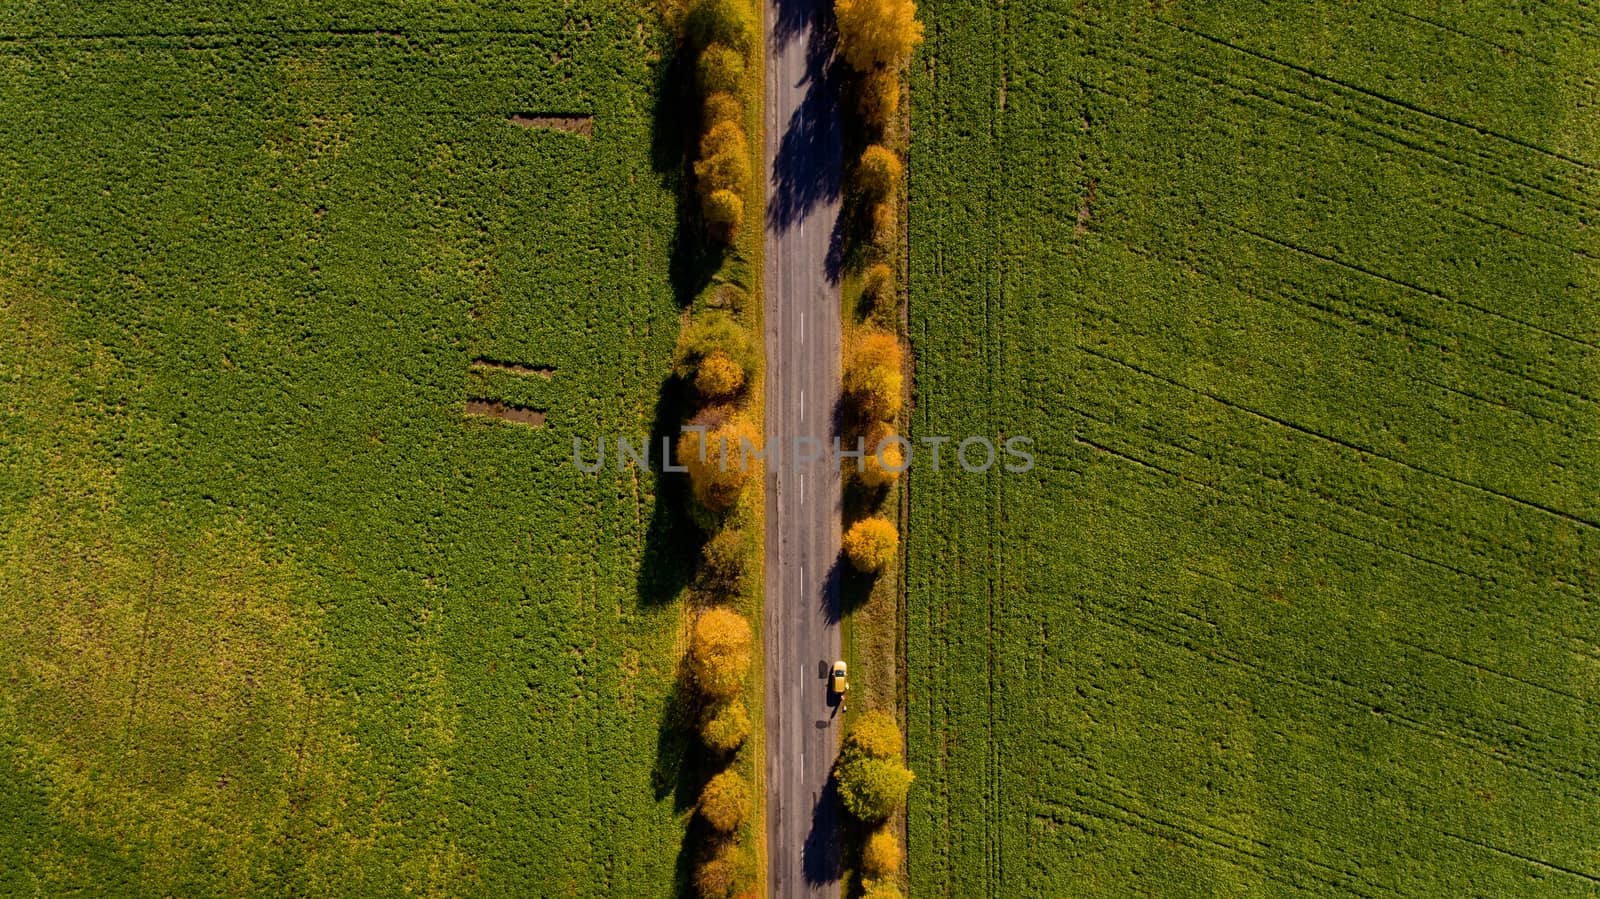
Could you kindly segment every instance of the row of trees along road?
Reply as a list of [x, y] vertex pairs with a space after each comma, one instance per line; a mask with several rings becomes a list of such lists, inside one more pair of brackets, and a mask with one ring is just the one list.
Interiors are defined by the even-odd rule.
[[[854, 99], [865, 146], [847, 172], [847, 231], [857, 245], [847, 249], [846, 259], [859, 270], [867, 326], [851, 330], [840, 387], [846, 400], [845, 437], [851, 444], [861, 439], [868, 453], [854, 476], [869, 498], [869, 513], [848, 524], [842, 539], [842, 553], [855, 569], [876, 576], [898, 558], [899, 526], [880, 512], [887, 492], [905, 462], [893, 424], [901, 417], [906, 362], [899, 336], [900, 204], [905, 165], [896, 149], [904, 68], [923, 35], [912, 0], [835, 0], [840, 56], [852, 71], [845, 88]], [[858, 825], [849, 832], [859, 843], [859, 874], [862, 894], [869, 899], [898, 899], [903, 851], [892, 822], [903, 807], [913, 775], [904, 763], [903, 737], [892, 715], [878, 709], [861, 716], [851, 727], [835, 764], [835, 775], [843, 805]]]

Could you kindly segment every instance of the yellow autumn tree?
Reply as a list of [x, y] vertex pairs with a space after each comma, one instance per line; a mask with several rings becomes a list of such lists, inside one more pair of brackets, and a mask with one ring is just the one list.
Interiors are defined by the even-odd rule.
[[866, 875], [875, 878], [887, 877], [898, 871], [902, 860], [903, 853], [896, 835], [886, 826], [881, 826], [872, 832], [866, 841], [862, 854], [862, 866]]
[[748, 737], [752, 725], [744, 703], [735, 698], [713, 706], [708, 712], [701, 725], [701, 737], [706, 746], [717, 752], [728, 753], [738, 749]]
[[719, 44], [712, 44], [702, 51], [697, 62], [696, 77], [702, 96], [718, 93], [737, 93], [741, 90], [745, 69], [744, 58], [739, 52]]
[[750, 665], [752, 632], [748, 621], [738, 613], [728, 608], [713, 608], [700, 615], [695, 624], [689, 659], [690, 669], [701, 691], [714, 699], [734, 696], [742, 686]]
[[[744, 202], [733, 190], [715, 190], [705, 199], [704, 214], [706, 223], [712, 234], [725, 243], [732, 243], [737, 237], [744, 213]], [[740, 383], [744, 380], [740, 371]]]
[[863, 274], [863, 294], [870, 303], [873, 314], [887, 319], [897, 305], [897, 297], [895, 293], [895, 278], [892, 270], [887, 264], [879, 262], [869, 267]]
[[871, 144], [864, 150], [857, 168], [857, 182], [866, 193], [875, 200], [880, 200], [890, 197], [899, 186], [903, 173], [903, 165], [894, 151], [880, 144]]
[[871, 241], [874, 246], [886, 252], [892, 250], [898, 236], [897, 219], [894, 206], [891, 202], [881, 201], [873, 204], [871, 215]]
[[757, 873], [753, 855], [748, 849], [733, 841], [725, 841], [697, 868], [694, 879], [696, 890], [702, 899], [742, 899], [751, 895], [750, 890], [755, 885]]
[[743, 106], [736, 95], [728, 92], [715, 92], [704, 98], [702, 119], [704, 127], [709, 130], [722, 123], [739, 123], [743, 117]]
[[847, 558], [857, 570], [868, 573], [877, 573], [893, 561], [898, 547], [898, 533], [894, 524], [883, 517], [870, 517], [857, 522], [844, 534], [842, 548]]
[[699, 0], [690, 10], [684, 30], [693, 46], [707, 47], [717, 43], [743, 51], [749, 50], [754, 43], [755, 29], [751, 6], [746, 0]]
[[735, 771], [728, 769], [709, 780], [701, 795], [700, 804], [700, 813], [712, 827], [723, 833], [731, 833], [749, 817], [753, 802], [749, 783]]
[[715, 409], [695, 419], [696, 426], [707, 428], [703, 434], [698, 429], [684, 432], [677, 444], [678, 463], [687, 469], [695, 497], [707, 509], [717, 512], [730, 508], [755, 474], [759, 464], [745, 450], [745, 445], [758, 450], [762, 445], [761, 435], [745, 416], [736, 413], [722, 417], [724, 413]]
[[916, 8], [913, 0], [834, 0], [841, 56], [857, 71], [867, 73], [878, 67], [898, 68], [923, 39], [923, 26], [916, 18]]
[[744, 131], [736, 121], [727, 120], [714, 123], [702, 137], [699, 149], [701, 158], [708, 158], [719, 154], [732, 152], [747, 155], [747, 140]]
[[881, 422], [876, 422], [866, 431], [864, 443], [865, 455], [857, 475], [864, 485], [873, 488], [882, 487], [895, 481], [900, 475], [905, 466], [905, 454], [900, 443], [892, 439], [897, 436], [892, 428]]
[[719, 191], [727, 191], [742, 197], [748, 186], [750, 175], [749, 154], [741, 151], [720, 153], [697, 160], [693, 166], [700, 195], [707, 198]]
[[880, 135], [890, 130], [893, 125], [899, 109], [900, 85], [898, 72], [890, 69], [878, 68], [867, 73], [863, 78], [859, 103], [859, 110], [866, 125]]
[[702, 396], [711, 399], [722, 399], [732, 396], [745, 384], [745, 374], [743, 368], [726, 353], [720, 350], [715, 350], [701, 359], [698, 365], [695, 380], [696, 388]]
[[901, 408], [903, 383], [901, 349], [895, 336], [880, 332], [872, 332], [860, 340], [844, 372], [843, 385], [845, 392], [861, 413], [866, 418], [886, 421], [895, 417]]

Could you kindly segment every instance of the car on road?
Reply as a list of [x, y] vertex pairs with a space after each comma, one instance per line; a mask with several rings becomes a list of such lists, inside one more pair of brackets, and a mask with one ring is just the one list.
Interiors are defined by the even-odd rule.
[[842, 697], [848, 690], [847, 666], [845, 661], [839, 660], [833, 664], [829, 680], [830, 691]]

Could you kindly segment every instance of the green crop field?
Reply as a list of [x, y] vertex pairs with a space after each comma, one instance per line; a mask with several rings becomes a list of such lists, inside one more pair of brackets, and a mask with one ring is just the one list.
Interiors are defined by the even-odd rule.
[[[0, 582], [0, 895], [672, 895], [688, 811], [657, 751], [672, 689], [686, 564], [673, 564], [651, 475], [579, 475], [570, 464], [573, 436], [650, 433], [679, 320], [670, 276], [677, 172], [655, 131], [660, 56], [669, 44], [647, 5], [611, 0], [556, 3], [23, 1], [0, 9]], [[545, 412], [543, 429], [466, 414], [468, 400]], [[514, 125], [512, 114], [565, 119]]]
[[1031, 435], [1040, 465], [1028, 475], [933, 473], [920, 456], [910, 481], [908, 707], [913, 769], [908, 863], [916, 896], [1592, 896], [1600, 886], [1600, 121], [1600, 31], [1589, 3], [1066, 3], [927, 0], [928, 41], [913, 68], [911, 333], [917, 352], [915, 434]]

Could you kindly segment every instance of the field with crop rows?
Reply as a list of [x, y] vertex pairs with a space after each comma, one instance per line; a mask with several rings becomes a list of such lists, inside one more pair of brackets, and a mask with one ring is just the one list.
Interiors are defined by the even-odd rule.
[[40, 0], [0, 11], [0, 525], [0, 894], [59, 896], [79, 888], [115, 895], [672, 895], [689, 801], [657, 758], [682, 626], [678, 590], [688, 566], [675, 562], [652, 475], [579, 475], [570, 464], [573, 436], [649, 434], [679, 323], [669, 272], [679, 169], [654, 127], [659, 57], [669, 43], [644, 5], [608, 0], [526, 4], [321, 2], [69, 3]]
[[1037, 440], [1038, 469], [1026, 475], [934, 473], [920, 456], [910, 482], [908, 708], [914, 784], [908, 828], [913, 894], [924, 896], [1582, 896], [1600, 883], [1600, 231], [1600, 29], [1586, 3], [1074, 4], [926, 0], [929, 39], [913, 70], [911, 335], [917, 351], [915, 434], [1024, 434]]

